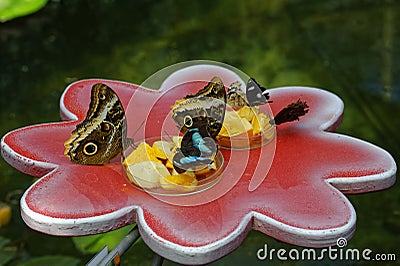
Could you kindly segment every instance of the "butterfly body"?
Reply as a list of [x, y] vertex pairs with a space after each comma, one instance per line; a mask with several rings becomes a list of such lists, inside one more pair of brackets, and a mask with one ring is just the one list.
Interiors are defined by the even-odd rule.
[[89, 109], [85, 118], [81, 123], [77, 125], [75, 130], [73, 130], [69, 139], [64, 143], [65, 149], [64, 153], [73, 163], [92, 165], [101, 165], [106, 163], [119, 154], [122, 150], [122, 145], [123, 141], [126, 137], [126, 120], [123, 107], [118, 97], [112, 89], [106, 85], [100, 83], [93, 86], [91, 92], [91, 99]]

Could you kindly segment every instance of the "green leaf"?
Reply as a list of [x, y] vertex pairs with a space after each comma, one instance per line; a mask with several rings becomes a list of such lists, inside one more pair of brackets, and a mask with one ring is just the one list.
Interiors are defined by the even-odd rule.
[[1, 236], [0, 237], [0, 248], [2, 248], [11, 242], [10, 239], [5, 238]]
[[79, 264], [81, 260], [72, 257], [64, 256], [44, 256], [42, 257], [34, 258], [19, 264], [17, 265], [20, 266], [37, 266], [48, 265], [67, 266], [75, 266]]
[[17, 251], [16, 248], [12, 247], [7, 247], [7, 245], [11, 242], [10, 239], [5, 238], [1, 236], [0, 237], [0, 265], [4, 265], [6, 264], [13, 259], [16, 254]]
[[0, 0], [0, 22], [4, 22], [15, 18], [23, 16], [28, 15], [37, 11], [43, 7], [44, 7], [48, 0]]
[[12, 260], [15, 256], [17, 252], [16, 249], [11, 249], [13, 250], [0, 250], [0, 265], [5, 265]]
[[113, 231], [101, 234], [93, 235], [89, 236], [73, 237], [73, 241], [76, 247], [84, 254], [95, 254], [100, 250], [106, 245], [108, 246], [109, 250], [113, 249], [130, 231], [133, 227], [133, 225], [129, 225]]

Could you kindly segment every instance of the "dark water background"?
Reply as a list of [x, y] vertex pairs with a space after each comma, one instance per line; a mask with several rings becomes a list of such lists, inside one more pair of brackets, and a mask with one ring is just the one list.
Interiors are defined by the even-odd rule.
[[[387, 150], [399, 163], [400, 153], [400, 27], [400, 1], [351, 0], [321, 1], [314, 0], [226, 1], [114, 1], [110, 0], [88, 1], [69, 0], [65, 1], [50, 1], [47, 6], [36, 14], [14, 20], [0, 25], [0, 135], [17, 128], [33, 124], [59, 120], [59, 98], [67, 85], [76, 80], [95, 77], [122, 80], [139, 84], [159, 69], [181, 61], [203, 59], [225, 62], [238, 68], [269, 87], [292, 85], [314, 86], [334, 92], [345, 101], [344, 121], [338, 131], [373, 143]], [[388, 190], [365, 194], [348, 196], [357, 211], [357, 229], [347, 248], [369, 248], [375, 252], [396, 254], [400, 265], [400, 195], [397, 184]], [[73, 244], [70, 238], [47, 236], [27, 228], [19, 216], [19, 204], [9, 200], [10, 193], [15, 193], [14, 199], [32, 183], [32, 178], [19, 172], [0, 159], [0, 201], [8, 201], [13, 207], [12, 223], [0, 230], [0, 236], [9, 238], [17, 249], [17, 256], [12, 265], [30, 258], [56, 254], [76, 257], [84, 264], [91, 256], [82, 254]], [[253, 231], [236, 251], [215, 263], [214, 265], [282, 263], [278, 261], [257, 261], [256, 252], [266, 244], [272, 248], [296, 248]], [[123, 258], [126, 265], [150, 264], [152, 253], [142, 242], [128, 251]], [[288, 264], [310, 264], [311, 262], [292, 262]], [[341, 261], [350, 265], [362, 263]], [[166, 260], [165, 265], [174, 264]]]

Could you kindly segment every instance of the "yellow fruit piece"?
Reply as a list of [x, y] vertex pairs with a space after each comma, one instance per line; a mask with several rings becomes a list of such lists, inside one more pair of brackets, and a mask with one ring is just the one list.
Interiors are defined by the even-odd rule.
[[253, 134], [253, 135], [257, 135], [262, 133], [264, 130], [265, 125], [266, 121], [267, 118], [265, 114], [262, 113], [257, 116], [254, 116], [252, 120]]
[[[196, 177], [195, 172], [190, 170], [188, 170], [183, 173], [180, 174], [184, 174], [190, 176], [194, 178]], [[179, 175], [179, 173], [174, 169], [171, 171], [171, 175]]]
[[173, 144], [178, 148], [182, 147], [181, 146], [181, 142], [183, 137], [181, 136], [173, 136], [172, 139]]
[[0, 227], [6, 226], [10, 222], [11, 218], [11, 207], [9, 205], [0, 202]]
[[173, 151], [174, 145], [173, 143], [168, 141], [164, 141], [160, 140], [153, 143], [152, 148], [154, 153], [157, 158], [164, 160], [170, 157]]
[[234, 128], [235, 120], [236, 122], [240, 120], [240, 118], [236, 112], [234, 111], [226, 111], [222, 127], [220, 133], [219, 131], [219, 135], [228, 136], [230, 135], [232, 128]]
[[228, 136], [228, 132], [225, 126], [223, 125], [219, 133], [219, 135]]
[[161, 180], [170, 174], [167, 168], [161, 162], [147, 161], [141, 161], [143, 162], [136, 163], [128, 166], [127, 171], [129, 179], [134, 183], [144, 188], [154, 188], [159, 186]]
[[248, 136], [251, 136], [252, 134], [252, 126], [250, 122], [245, 118], [242, 118], [241, 120], [243, 131], [239, 132], [239, 134], [247, 133]]
[[172, 149], [170, 154], [168, 154], [167, 161], [165, 163], [166, 167], [170, 169], [174, 169], [173, 162], [173, 158], [177, 151], [177, 145], [176, 147], [173, 143]]
[[220, 135], [225, 136], [233, 136], [240, 135], [245, 133], [248, 134], [252, 134], [252, 127], [251, 123], [246, 119], [248, 118], [242, 118], [234, 111], [227, 111], [224, 118], [223, 127], [220, 132]]
[[197, 171], [195, 173], [197, 176], [204, 175], [208, 174], [210, 171], [218, 169], [217, 168], [215, 162], [214, 160], [214, 162], [208, 165], [208, 167]]
[[235, 112], [231, 114], [229, 110], [226, 114], [224, 121], [224, 126], [225, 130], [217, 136], [217, 140], [219, 144], [224, 147], [228, 147], [243, 148], [249, 146], [249, 138], [253, 135], [253, 131], [252, 124], [245, 118], [240, 118]]
[[253, 131], [253, 135], [263, 134], [271, 128], [273, 126], [269, 123], [270, 121], [270, 120], [265, 114], [261, 113], [258, 116], [254, 117], [252, 121]]
[[259, 111], [256, 107], [245, 106], [243, 107], [237, 111], [238, 116], [242, 118], [246, 118], [249, 122], [257, 115]]
[[153, 150], [150, 145], [144, 142], [141, 142], [135, 150], [125, 158], [124, 163], [125, 166], [127, 166], [141, 162], [145, 161], [149, 161], [160, 162], [160, 161], [156, 156]]
[[173, 164], [171, 160], [167, 160], [165, 164], [165, 166], [169, 169], [174, 169], [174, 168]]
[[196, 178], [186, 173], [180, 173], [182, 174], [174, 175], [169, 175], [160, 180], [160, 181], [162, 188], [167, 189], [174, 189], [172, 190], [178, 189], [182, 189], [186, 191], [188, 191], [192, 190], [196, 186], [198, 182]]

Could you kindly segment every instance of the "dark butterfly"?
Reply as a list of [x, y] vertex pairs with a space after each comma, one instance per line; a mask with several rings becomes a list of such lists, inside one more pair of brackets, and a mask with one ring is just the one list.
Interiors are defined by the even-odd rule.
[[214, 77], [206, 86], [197, 93], [193, 95], [184, 96], [184, 100], [180, 101], [172, 107], [172, 117], [180, 130], [184, 135], [182, 139], [181, 146], [178, 152], [174, 157], [173, 162], [175, 169], [180, 172], [190, 169], [195, 170], [206, 167], [212, 162], [218, 150], [215, 138], [221, 130], [224, 118], [226, 106], [226, 93], [225, 88], [220, 78]]
[[104, 84], [99, 83], [93, 86], [91, 92], [91, 99], [88, 112], [84, 121], [77, 125], [75, 130], [73, 130], [69, 139], [64, 143], [65, 149], [64, 154], [74, 163], [90, 165], [101, 165], [108, 162], [122, 151], [122, 144], [126, 137], [126, 120], [123, 107], [117, 95], [111, 88]]
[[254, 78], [250, 78], [247, 83], [246, 86], [246, 97], [247, 101], [250, 106], [255, 106], [264, 104], [269, 103], [269, 92], [263, 87], [258, 84]]
[[268, 103], [270, 103], [269, 98], [269, 92], [263, 87], [258, 84], [254, 78], [250, 78], [247, 83], [245, 93], [241, 88], [241, 82], [237, 81], [231, 84], [228, 90], [227, 97], [227, 102], [231, 107], [236, 108], [240, 108], [247, 105], [250, 106], [256, 106]]
[[308, 111], [309, 106], [307, 105], [306, 101], [302, 101], [298, 98], [297, 102], [294, 102], [288, 105], [284, 108], [275, 116], [273, 122], [277, 125], [287, 122], [291, 122], [299, 119], [300, 116], [304, 116], [309, 110]]
[[200, 170], [205, 168], [213, 162], [218, 150], [215, 140], [210, 137], [204, 126], [199, 125], [195, 125], [195, 127], [188, 130], [184, 135], [181, 143], [181, 147], [174, 156], [173, 163], [175, 170], [179, 173], [189, 170], [195, 171]]
[[[228, 90], [228, 98], [227, 102], [231, 107], [236, 108], [240, 108], [247, 105], [250, 106], [257, 106], [262, 105], [268, 103], [273, 103], [268, 99], [270, 98], [269, 93], [267, 89], [258, 84], [254, 78], [250, 78], [246, 85], [246, 92], [245, 94], [241, 88], [241, 82], [233, 82]], [[306, 101], [299, 100], [288, 105], [279, 112], [270, 122], [271, 124], [278, 125], [284, 123], [293, 121], [298, 120], [300, 116], [304, 116], [308, 111], [308, 106]]]

